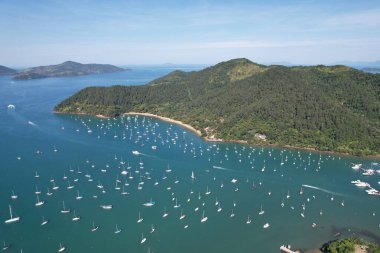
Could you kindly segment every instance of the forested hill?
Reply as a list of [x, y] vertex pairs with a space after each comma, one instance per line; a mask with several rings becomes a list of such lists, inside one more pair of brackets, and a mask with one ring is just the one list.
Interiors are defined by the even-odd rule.
[[54, 65], [34, 67], [21, 71], [14, 75], [13, 79], [18, 80], [23, 80], [43, 78], [54, 77], [61, 77], [78, 76], [91, 74], [98, 73], [107, 73], [125, 71], [125, 69], [119, 68], [115, 66], [107, 64], [83, 64], [71, 61], [67, 61], [60, 64]]
[[[108, 116], [116, 116], [126, 112], [147, 112], [183, 121], [200, 130], [204, 136], [219, 138], [226, 140], [246, 140], [251, 143], [264, 142], [268, 144], [288, 145], [362, 155], [380, 154], [380, 75], [367, 73], [344, 66], [332, 66], [292, 67], [259, 65], [246, 59], [235, 59], [195, 72], [186, 73], [181, 71], [175, 71], [144, 86], [89, 87], [78, 92], [55, 107], [55, 112], [68, 113], [102, 114]], [[259, 139], [257, 134], [266, 135], [266, 140]]]

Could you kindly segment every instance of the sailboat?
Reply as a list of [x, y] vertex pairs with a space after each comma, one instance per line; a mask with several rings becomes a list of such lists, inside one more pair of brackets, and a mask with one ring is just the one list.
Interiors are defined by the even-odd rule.
[[183, 210], [182, 208], [180, 218], [179, 219], [181, 220], [185, 218], [186, 216], [187, 215], [183, 214]]
[[36, 200], [35, 206], [42, 206], [44, 203], [44, 201], [40, 201], [38, 195], [36, 196], [37, 198], [37, 202]]
[[152, 197], [149, 202], [144, 203], [143, 206], [148, 207], [154, 206], [156, 204], [154, 203], [156, 202], [152, 201]]
[[73, 215], [72, 221], [79, 221], [81, 217], [80, 216], [76, 216], [75, 209], [74, 212], [74, 217]]
[[46, 195], [49, 196], [50, 196], [54, 193], [50, 192], [49, 187], [47, 187], [47, 191]]
[[205, 194], [208, 195], [211, 193], [211, 192], [208, 187], [209, 186], [207, 186]]
[[250, 216], [248, 214], [248, 220], [247, 218], [246, 224], [250, 224], [251, 222]]
[[205, 212], [204, 210], [202, 214], [201, 223], [207, 222], [206, 221], [209, 219], [207, 218], [209, 217], [205, 216]]
[[13, 189], [12, 192], [11, 199], [15, 200], [16, 199], [19, 197], [14, 193]]
[[141, 223], [143, 221], [143, 217], [142, 219], [141, 215], [139, 211], [139, 217], [137, 221], [137, 223]]
[[18, 222], [20, 219], [20, 217], [13, 217], [11, 206], [12, 205], [9, 205], [10, 215], [10, 219], [6, 220], [5, 219], [5, 224], [9, 224], [11, 223]]
[[262, 206], [261, 204], [261, 208], [259, 214], [259, 215], [263, 215], [265, 212], [262, 207]]
[[195, 176], [193, 170], [191, 176], [192, 180], [195, 180]]
[[119, 234], [121, 231], [122, 230], [118, 228], [117, 223], [116, 225], [116, 229], [114, 233], [117, 234]]
[[46, 225], [49, 221], [50, 220], [45, 220], [45, 219], [43, 215], [42, 220], [41, 226], [42, 226]]
[[150, 233], [152, 233], [156, 230], [155, 229], [152, 223]]
[[10, 249], [11, 245], [12, 244], [6, 244], [4, 240], [4, 244], [2, 250], [2, 251], [6, 251], [6, 250]]
[[233, 208], [230, 215], [230, 218], [233, 218], [235, 215]]
[[166, 211], [166, 206], [164, 209], [164, 214], [161, 216], [164, 218], [168, 216], [168, 213]]
[[99, 226], [98, 224], [96, 227], [93, 220], [91, 232], [94, 232], [98, 230]]
[[176, 200], [176, 204], [172, 207], [177, 208], [178, 208], [182, 205], [178, 204], [177, 197]]
[[58, 251], [59, 252], [64, 252], [66, 249], [67, 248], [60, 243], [60, 245]]
[[84, 197], [79, 194], [79, 190], [77, 190], [77, 195], [76, 200], [80, 200]]
[[222, 210], [221, 205], [220, 207], [220, 202], [218, 206], [217, 212], [221, 212]]
[[140, 243], [143, 244], [146, 240], [146, 239], [143, 234], [142, 232], [142, 239]]
[[70, 213], [71, 210], [70, 209], [66, 209], [65, 206], [64, 200], [63, 202], [63, 210], [62, 208], [61, 213], [65, 214]]

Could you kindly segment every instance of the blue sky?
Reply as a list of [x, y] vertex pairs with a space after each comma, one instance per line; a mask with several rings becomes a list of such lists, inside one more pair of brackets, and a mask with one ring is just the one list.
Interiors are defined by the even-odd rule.
[[53, 64], [71, 60], [87, 63], [94, 62], [120, 65], [133, 64], [192, 63], [212, 64], [233, 58], [245, 57], [253, 61], [263, 63], [284, 61], [300, 64], [328, 64], [341, 61], [373, 61], [380, 60], [380, 1], [363, 0], [353, 1], [322, 0], [310, 1], [252, 1], [237, 0], [233, 1], [201, 1], [197, 0], [185, 1], [138, 1], [55, 0], [47, 1], [31, 0], [0, 0], [0, 65], [17, 67]]

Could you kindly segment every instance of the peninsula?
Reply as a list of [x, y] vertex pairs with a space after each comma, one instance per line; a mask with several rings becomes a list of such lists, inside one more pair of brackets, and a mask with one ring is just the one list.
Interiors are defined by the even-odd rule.
[[60, 113], [102, 115], [110, 117], [118, 116], [129, 112], [153, 114], [179, 121], [190, 126], [199, 131], [202, 136], [210, 140], [230, 141], [239, 140], [255, 144], [265, 144], [296, 147], [361, 155], [380, 155], [380, 75], [367, 73], [343, 65], [331, 66], [300, 66], [288, 67], [277, 65], [268, 66], [257, 64], [246, 59], [233, 59], [196, 72], [175, 71], [165, 76], [152, 81], [144, 86], [87, 87], [55, 106], [54, 111]]
[[13, 69], [0, 65], [0, 76], [8, 75], [12, 75], [16, 73], [17, 71], [14, 69]]
[[54, 65], [34, 67], [32, 68], [26, 69], [17, 73], [13, 77], [13, 79], [18, 80], [24, 80], [44, 78], [53, 77], [62, 77], [77, 76], [93, 74], [98, 73], [109, 73], [125, 71], [126, 70], [112, 65], [106, 64], [83, 64], [71, 61], [67, 61], [60, 64]]

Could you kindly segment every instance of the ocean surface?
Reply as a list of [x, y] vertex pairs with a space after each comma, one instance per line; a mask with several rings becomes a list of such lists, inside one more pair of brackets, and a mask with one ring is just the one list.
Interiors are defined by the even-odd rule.
[[[0, 244], [10, 245], [9, 252], [57, 252], [62, 245], [66, 252], [161, 252], [170, 253], [219, 252], [278, 252], [282, 244], [291, 245], [295, 249], [312, 249], [331, 239], [340, 232], [341, 236], [356, 234], [372, 240], [380, 241], [380, 197], [371, 196], [350, 182], [359, 179], [369, 183], [376, 189], [380, 189], [380, 175], [362, 176], [362, 170], [351, 169], [353, 163], [361, 163], [363, 168], [380, 169], [379, 160], [277, 148], [272, 148], [226, 143], [208, 143], [191, 132], [176, 125], [145, 117], [122, 117], [114, 119], [99, 119], [88, 116], [56, 115], [52, 113], [54, 106], [62, 100], [87, 86], [140, 85], [177, 69], [196, 70], [201, 66], [136, 66], [131, 71], [69, 78], [54, 78], [24, 81], [13, 81], [8, 77], [0, 77]], [[10, 218], [9, 205], [14, 217], [21, 217], [20, 221], [10, 224], [4, 222]], [[16, 109], [8, 109], [8, 104], [13, 104]], [[101, 208], [111, 205], [112, 209]], [[44, 220], [49, 222], [42, 226]]]

